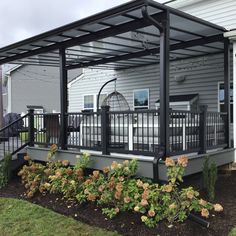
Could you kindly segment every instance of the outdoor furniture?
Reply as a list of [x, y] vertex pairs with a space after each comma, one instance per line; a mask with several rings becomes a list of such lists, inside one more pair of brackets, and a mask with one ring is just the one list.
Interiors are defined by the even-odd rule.
[[44, 126], [46, 134], [46, 143], [51, 144], [53, 143], [58, 144], [60, 143], [60, 129], [59, 114], [45, 114], [44, 117]]

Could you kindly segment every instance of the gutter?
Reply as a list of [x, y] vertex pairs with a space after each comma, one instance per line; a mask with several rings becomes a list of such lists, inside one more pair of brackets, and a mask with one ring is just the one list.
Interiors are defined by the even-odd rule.
[[170, 2], [168, 5], [168, 6], [179, 9], [182, 8], [190, 6], [198, 3], [204, 0], [176, 0], [178, 1]]
[[235, 39], [236, 41], [236, 30], [233, 30], [229, 31], [225, 33], [224, 32], [224, 37], [226, 38], [230, 38], [229, 39], [234, 41]]

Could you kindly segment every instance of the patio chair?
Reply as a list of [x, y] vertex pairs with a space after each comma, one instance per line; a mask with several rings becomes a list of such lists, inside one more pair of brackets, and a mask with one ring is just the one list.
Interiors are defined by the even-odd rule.
[[52, 143], [59, 144], [60, 142], [60, 129], [59, 114], [45, 114], [44, 119], [44, 124], [46, 135], [46, 143], [49, 144], [54, 144]]

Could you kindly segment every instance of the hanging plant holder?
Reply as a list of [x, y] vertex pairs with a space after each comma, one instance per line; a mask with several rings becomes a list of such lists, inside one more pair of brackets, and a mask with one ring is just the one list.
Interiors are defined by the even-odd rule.
[[125, 111], [130, 110], [129, 104], [128, 103], [124, 96], [122, 94], [115, 90], [115, 91], [109, 94], [104, 100], [102, 104], [102, 106], [108, 106], [110, 107], [110, 111]]

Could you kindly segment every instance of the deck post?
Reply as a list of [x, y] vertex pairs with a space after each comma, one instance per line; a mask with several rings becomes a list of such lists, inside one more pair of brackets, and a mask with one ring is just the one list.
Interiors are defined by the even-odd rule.
[[67, 127], [68, 125], [67, 120], [68, 98], [67, 84], [68, 80], [68, 75], [66, 67], [66, 55], [65, 48], [60, 48], [59, 51], [59, 55], [60, 75], [60, 97], [61, 117], [60, 136], [60, 143], [62, 151], [67, 149]]
[[111, 154], [109, 152], [109, 112], [108, 114], [110, 107], [108, 106], [102, 106], [101, 109], [101, 141], [102, 153], [103, 155], [107, 155]]
[[207, 106], [202, 106], [201, 109], [200, 119], [199, 130], [199, 143], [200, 149], [199, 154], [205, 154], [207, 150], [207, 124], [206, 126], [207, 118]]
[[162, 23], [163, 29], [160, 33], [160, 154], [164, 157], [168, 156], [170, 147], [169, 142], [169, 33], [170, 29], [169, 22], [169, 12], [167, 11], [165, 15], [165, 18]]
[[28, 112], [29, 116], [28, 123], [28, 131], [29, 139], [28, 137], [29, 141], [28, 139], [29, 143], [29, 146], [32, 147], [34, 146], [34, 109], [29, 109]]
[[224, 39], [224, 112], [228, 113], [227, 114], [227, 116], [225, 125], [225, 134], [227, 146], [228, 148], [231, 147], [230, 138], [230, 43], [229, 39]]

